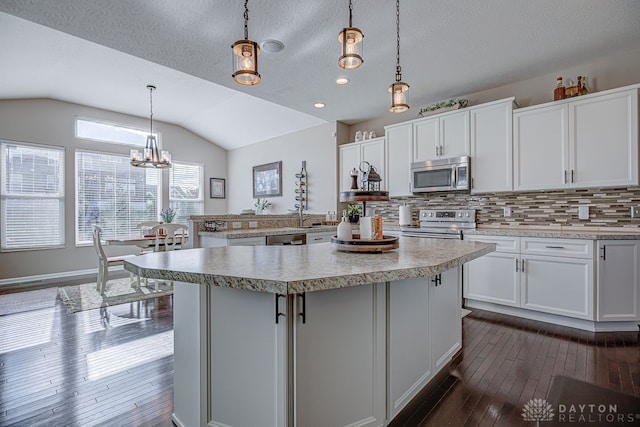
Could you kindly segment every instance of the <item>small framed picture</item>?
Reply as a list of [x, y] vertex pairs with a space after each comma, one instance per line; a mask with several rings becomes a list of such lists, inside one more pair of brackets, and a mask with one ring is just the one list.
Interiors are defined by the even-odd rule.
[[225, 179], [221, 178], [210, 178], [210, 198], [226, 198], [225, 191]]

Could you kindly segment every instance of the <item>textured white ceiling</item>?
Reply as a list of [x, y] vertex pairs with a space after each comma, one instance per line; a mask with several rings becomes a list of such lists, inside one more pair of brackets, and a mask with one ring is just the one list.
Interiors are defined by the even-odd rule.
[[[364, 66], [348, 72], [337, 67], [339, 30], [348, 24], [348, 2], [344, 0], [272, 0], [250, 1], [249, 37], [259, 42], [270, 37], [285, 42], [284, 52], [259, 56], [263, 83], [247, 88], [232, 82], [230, 44], [243, 37], [242, 0], [136, 0], [48, 0], [2, 0], [0, 8], [0, 32], [1, 60], [8, 59], [12, 67], [0, 66], [0, 98], [50, 97], [143, 116], [148, 112], [145, 84], [157, 84], [158, 91], [154, 96], [154, 118], [179, 124], [228, 149], [335, 120], [353, 123], [387, 114], [389, 103], [388, 86], [395, 80], [395, 2], [391, 0], [354, 0], [353, 24], [365, 32]], [[405, 0], [401, 2], [401, 59], [403, 80], [410, 84], [410, 109], [405, 118], [414, 118], [420, 106], [566, 68], [640, 47], [640, 0], [432, 0]], [[352, 82], [345, 87], [334, 84], [337, 76], [348, 76]], [[319, 100], [328, 106], [318, 111], [312, 105]]]

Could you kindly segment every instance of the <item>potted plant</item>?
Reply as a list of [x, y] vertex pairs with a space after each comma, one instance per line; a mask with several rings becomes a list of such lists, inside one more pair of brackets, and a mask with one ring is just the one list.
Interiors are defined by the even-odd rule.
[[272, 204], [268, 199], [265, 199], [257, 198], [255, 202], [254, 201], [254, 205], [256, 208], [256, 213], [260, 214], [263, 213], [267, 213]]
[[361, 205], [357, 204], [349, 204], [347, 207], [347, 213], [349, 220], [350, 223], [358, 223], [359, 219], [360, 216], [362, 212], [362, 208]]
[[167, 209], [163, 209], [160, 214], [161, 218], [164, 223], [172, 223], [177, 213], [176, 210], [172, 209], [173, 208], [169, 208]]

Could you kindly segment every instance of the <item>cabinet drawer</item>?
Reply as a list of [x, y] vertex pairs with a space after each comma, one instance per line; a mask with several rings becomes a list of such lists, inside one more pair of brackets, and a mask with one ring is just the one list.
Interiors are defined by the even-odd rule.
[[590, 240], [562, 239], [534, 238], [523, 237], [521, 241], [522, 249], [522, 254], [529, 254], [555, 256], [579, 258], [584, 258], [589, 259], [593, 257], [593, 251], [594, 241]]
[[463, 240], [484, 242], [487, 243], [496, 243], [496, 252], [516, 253], [520, 253], [520, 237], [501, 236], [487, 235], [464, 235]]

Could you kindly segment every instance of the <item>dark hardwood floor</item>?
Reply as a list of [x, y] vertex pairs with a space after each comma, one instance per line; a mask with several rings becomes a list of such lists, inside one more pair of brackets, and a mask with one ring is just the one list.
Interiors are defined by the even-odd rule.
[[[56, 287], [45, 287], [32, 291], [0, 294], [0, 426], [173, 426], [170, 420], [173, 407], [173, 335], [172, 298], [168, 297], [112, 307], [107, 310], [93, 310], [69, 315], [56, 295]], [[425, 399], [405, 425], [410, 426], [533, 426], [520, 417], [524, 406], [531, 398], [544, 398], [555, 375], [564, 375], [635, 396], [640, 396], [640, 339], [638, 333], [592, 333], [475, 310], [463, 322], [463, 354], [437, 392]]]

